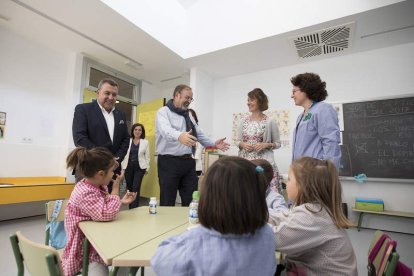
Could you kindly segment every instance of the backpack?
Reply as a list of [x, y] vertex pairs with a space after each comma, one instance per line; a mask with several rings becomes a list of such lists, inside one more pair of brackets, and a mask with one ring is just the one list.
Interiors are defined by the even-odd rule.
[[64, 248], [67, 242], [66, 234], [64, 225], [64, 221], [55, 221], [60, 211], [62, 206], [63, 200], [56, 200], [55, 203], [53, 211], [50, 222], [46, 225], [46, 231], [48, 228], [50, 232], [49, 237], [49, 245], [55, 248], [56, 249], [60, 249]]
[[368, 276], [376, 276], [383, 275], [390, 276], [394, 275], [399, 276], [413, 276], [413, 273], [411, 269], [401, 262], [399, 260], [399, 255], [396, 251], [397, 242], [391, 239], [388, 235], [383, 232], [378, 230], [374, 234], [374, 236], [371, 242], [368, 253]]

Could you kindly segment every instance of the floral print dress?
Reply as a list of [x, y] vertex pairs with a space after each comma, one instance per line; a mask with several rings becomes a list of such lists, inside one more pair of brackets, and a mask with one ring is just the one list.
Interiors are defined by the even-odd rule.
[[[251, 145], [255, 145], [258, 143], [262, 143], [264, 139], [264, 134], [268, 123], [269, 117], [265, 115], [260, 121], [251, 120], [250, 116], [246, 117], [242, 122], [242, 141]], [[257, 152], [255, 151], [248, 151], [244, 149], [240, 149], [239, 156], [248, 160], [263, 159], [267, 159], [264, 156], [264, 151]], [[278, 183], [279, 175], [278, 169], [275, 162], [271, 162], [273, 167], [274, 175], [272, 182], [270, 184], [275, 191], [279, 192], [279, 187]]]

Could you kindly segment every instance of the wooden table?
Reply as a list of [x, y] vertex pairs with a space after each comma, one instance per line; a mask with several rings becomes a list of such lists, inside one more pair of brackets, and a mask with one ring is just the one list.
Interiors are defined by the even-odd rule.
[[[158, 207], [155, 215], [148, 214], [148, 207], [140, 207], [132, 210], [121, 211], [115, 220], [110, 222], [106, 222], [84, 221], [79, 224], [80, 228], [85, 235], [88, 242], [90, 242], [107, 265], [114, 265], [115, 258], [143, 245], [154, 249], [145, 256], [151, 256], [146, 259], [145, 265], [149, 264], [149, 260], [156, 248], [163, 239], [179, 233], [185, 231], [188, 224], [188, 207]], [[121, 258], [117, 260], [117, 266], [125, 265], [125, 259]], [[130, 256], [127, 253], [126, 257]]]
[[0, 178], [0, 204], [10, 204], [27, 202], [62, 199], [69, 198], [74, 187], [75, 183], [67, 183], [65, 177], [57, 177], [53, 176], [51, 177], [16, 177]]
[[182, 225], [167, 232], [160, 236], [138, 246], [116, 257], [112, 261], [112, 266], [115, 268], [110, 273], [111, 276], [115, 276], [117, 272], [117, 268], [122, 267], [130, 267], [135, 273], [141, 267], [141, 275], [143, 275], [144, 270], [143, 270], [145, 266], [150, 266], [150, 261], [156, 250], [161, 242], [173, 236], [178, 235], [186, 231], [188, 227], [188, 222]]

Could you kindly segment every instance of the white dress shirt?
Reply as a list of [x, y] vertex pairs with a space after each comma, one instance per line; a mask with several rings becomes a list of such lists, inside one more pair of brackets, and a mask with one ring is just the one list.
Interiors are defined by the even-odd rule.
[[115, 108], [114, 106], [110, 112], [108, 112], [100, 105], [98, 101], [97, 102], [98, 104], [101, 109], [103, 115], [105, 119], [108, 129], [111, 141], [113, 142], [114, 128], [115, 123], [114, 122], [114, 118], [113, 111]]
[[[186, 132], [186, 125], [185, 118], [177, 113], [173, 112], [166, 106], [164, 106], [157, 111], [156, 120], [156, 150], [157, 154], [164, 155], [170, 155], [179, 156], [192, 153], [191, 147], [186, 146], [180, 143], [178, 139], [181, 133]], [[205, 147], [210, 146], [214, 146], [215, 142], [211, 138], [204, 134], [202, 130], [195, 122], [190, 115], [190, 118], [195, 126], [197, 133], [197, 137], [198, 141]]]

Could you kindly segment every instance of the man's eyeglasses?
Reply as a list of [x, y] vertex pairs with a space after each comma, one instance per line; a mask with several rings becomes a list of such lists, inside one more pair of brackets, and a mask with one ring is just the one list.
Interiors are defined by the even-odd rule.
[[192, 97], [186, 96], [184, 97], [186, 101], [188, 101], [193, 102], [194, 100]]

